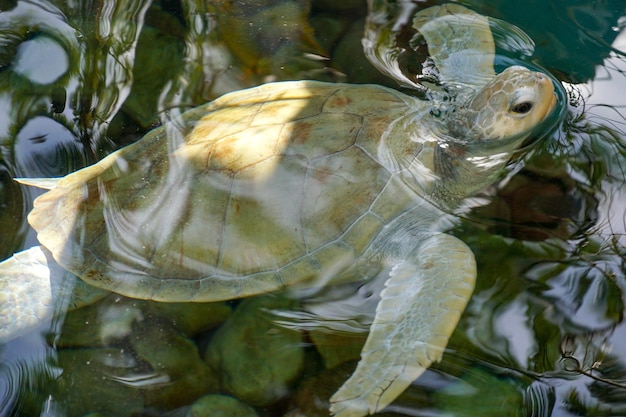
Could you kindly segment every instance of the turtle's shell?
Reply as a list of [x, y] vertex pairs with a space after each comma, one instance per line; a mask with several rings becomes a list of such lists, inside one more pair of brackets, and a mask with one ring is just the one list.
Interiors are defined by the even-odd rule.
[[271, 84], [230, 94], [186, 113], [181, 120], [154, 130], [138, 142], [111, 155], [100, 162], [63, 178], [55, 188], [37, 199], [29, 218], [43, 246], [50, 250], [59, 264], [95, 286], [133, 297], [170, 301], [206, 301], [228, 299], [270, 291], [325, 274], [331, 275], [360, 257], [375, 241], [383, 226], [419, 199], [420, 183], [408, 188], [402, 178], [417, 156], [425, 167], [421, 187], [425, 187], [433, 158], [427, 123], [418, 123], [429, 113], [424, 102], [380, 86], [333, 84], [302, 81]]

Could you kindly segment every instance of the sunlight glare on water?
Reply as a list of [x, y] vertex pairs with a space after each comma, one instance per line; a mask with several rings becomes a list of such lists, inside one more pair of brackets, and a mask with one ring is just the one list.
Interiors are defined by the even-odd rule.
[[21, 75], [38, 84], [49, 84], [54, 82], [64, 75], [69, 68], [69, 59], [63, 47], [50, 38], [41, 36], [28, 41], [24, 42], [19, 45], [13, 68], [16, 73]]

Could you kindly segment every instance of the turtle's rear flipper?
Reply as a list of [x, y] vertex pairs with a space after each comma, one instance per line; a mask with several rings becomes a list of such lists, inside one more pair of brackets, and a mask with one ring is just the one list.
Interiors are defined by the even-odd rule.
[[0, 263], [0, 343], [6, 342], [24, 334], [40, 325], [51, 318], [56, 309], [63, 310], [74, 308], [91, 303], [104, 296], [106, 292], [90, 287], [86, 288], [87, 284], [79, 280], [72, 274], [62, 269], [42, 247], [36, 246], [16, 254], [12, 257]]

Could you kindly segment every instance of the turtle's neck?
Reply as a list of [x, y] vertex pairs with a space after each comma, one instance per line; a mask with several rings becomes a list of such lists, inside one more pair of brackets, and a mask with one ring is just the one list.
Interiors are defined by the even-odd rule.
[[477, 146], [469, 145], [453, 142], [439, 144], [435, 152], [435, 166], [436, 174], [440, 179], [435, 186], [431, 194], [433, 198], [443, 206], [451, 210], [456, 209], [461, 203], [463, 199], [473, 196], [495, 182], [511, 156], [512, 152], [503, 152], [499, 149], [494, 153], [478, 152], [472, 152]]

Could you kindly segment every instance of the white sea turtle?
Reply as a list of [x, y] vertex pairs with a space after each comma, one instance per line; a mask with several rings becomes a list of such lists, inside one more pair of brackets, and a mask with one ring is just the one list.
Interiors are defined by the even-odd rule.
[[[381, 86], [340, 84], [305, 81], [274, 83], [230, 94], [185, 113], [181, 120], [153, 130], [141, 140], [114, 153], [97, 163], [58, 180], [33, 180], [29, 183], [51, 189], [36, 200], [28, 219], [42, 245], [14, 255], [0, 265], [0, 338], [6, 340], [19, 334], [51, 312], [56, 291], [71, 280], [71, 287], [81, 282], [130, 297], [170, 302], [227, 300], [280, 290], [293, 285], [314, 285], [320, 277], [336, 282], [388, 277], [361, 358], [354, 373], [331, 398], [331, 413], [340, 417], [365, 415], [383, 409], [434, 361], [438, 361], [472, 293], [476, 274], [474, 255], [461, 240], [442, 232], [440, 219], [458, 207], [464, 199], [491, 184], [511, 155], [555, 107], [554, 87], [548, 76], [515, 65], [496, 75], [493, 69], [494, 46], [486, 19], [456, 4], [430, 8], [418, 14], [414, 24], [426, 41], [444, 82], [463, 82], [465, 72], [474, 73], [466, 87], [473, 92], [446, 117], [436, 117], [431, 110], [432, 103]], [[87, 304], [95, 291], [86, 285], [73, 302]]]

